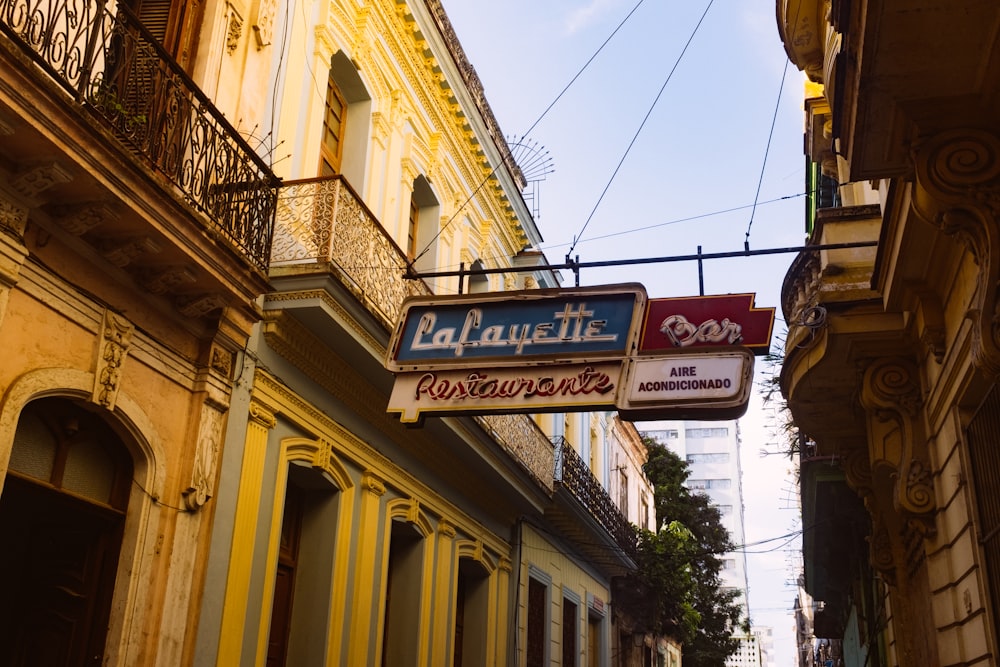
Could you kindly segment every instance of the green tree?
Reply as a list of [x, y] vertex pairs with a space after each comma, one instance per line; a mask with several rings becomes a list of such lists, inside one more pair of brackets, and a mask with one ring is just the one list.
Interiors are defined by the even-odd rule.
[[646, 438], [648, 456], [644, 469], [653, 485], [657, 532], [643, 531], [639, 537], [639, 557], [636, 587], [651, 597], [646, 630], [674, 637], [684, 643], [684, 667], [722, 667], [727, 657], [737, 650], [738, 643], [732, 636], [734, 630], [747, 623], [741, 617], [741, 607], [737, 601], [739, 592], [723, 590], [720, 574], [723, 565], [722, 555], [734, 549], [729, 534], [722, 524], [719, 511], [704, 494], [691, 492], [684, 484], [690, 474], [687, 463], [660, 443]]

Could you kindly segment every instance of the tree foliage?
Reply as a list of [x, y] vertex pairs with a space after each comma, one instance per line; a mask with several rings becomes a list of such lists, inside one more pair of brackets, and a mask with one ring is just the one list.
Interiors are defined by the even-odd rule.
[[734, 549], [729, 534], [722, 524], [720, 512], [704, 494], [691, 492], [684, 484], [690, 474], [687, 463], [660, 443], [646, 438], [648, 457], [644, 469], [653, 485], [657, 532], [642, 531], [639, 537], [638, 568], [634, 587], [648, 595], [644, 630], [670, 636], [684, 643], [684, 667], [720, 667], [739, 645], [731, 636], [742, 622], [738, 591], [723, 590], [720, 574], [723, 564], [722, 555]]

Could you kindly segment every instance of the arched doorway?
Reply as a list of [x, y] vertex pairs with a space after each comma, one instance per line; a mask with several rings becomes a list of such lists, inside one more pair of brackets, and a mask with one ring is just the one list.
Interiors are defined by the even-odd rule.
[[102, 665], [112, 598], [133, 469], [132, 461], [122, 439], [101, 416], [100, 409], [65, 398], [44, 398], [30, 402], [20, 414], [0, 501], [0, 594], [0, 664], [13, 666], [42, 665]]

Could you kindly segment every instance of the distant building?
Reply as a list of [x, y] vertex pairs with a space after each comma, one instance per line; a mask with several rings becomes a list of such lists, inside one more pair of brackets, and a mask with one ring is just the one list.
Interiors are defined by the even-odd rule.
[[748, 582], [746, 558], [742, 548], [745, 540], [740, 458], [740, 436], [738, 422], [731, 421], [659, 421], [639, 424], [642, 433], [658, 441], [687, 462], [691, 473], [687, 483], [688, 488], [708, 495], [720, 512], [723, 525], [729, 530], [733, 544], [739, 549], [722, 556], [723, 568], [720, 574], [725, 586], [740, 591], [744, 614], [748, 616]]

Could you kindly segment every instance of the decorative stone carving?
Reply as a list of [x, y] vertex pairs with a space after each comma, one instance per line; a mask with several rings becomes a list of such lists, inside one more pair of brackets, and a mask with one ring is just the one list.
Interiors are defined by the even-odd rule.
[[72, 180], [72, 174], [57, 162], [46, 163], [34, 165], [22, 171], [11, 180], [10, 184], [19, 194], [27, 199], [35, 199], [45, 191], [57, 185], [67, 183]]
[[122, 368], [131, 345], [131, 340], [135, 327], [124, 318], [110, 311], [105, 310], [99, 343], [99, 351], [95, 373], [95, 383], [92, 395], [92, 401], [110, 410], [114, 409], [121, 381]]
[[114, 241], [109, 240], [102, 243], [102, 255], [110, 262], [116, 266], [124, 268], [130, 264], [138, 257], [145, 254], [155, 254], [160, 252], [161, 246], [149, 237], [132, 238]]
[[271, 44], [273, 40], [274, 20], [276, 8], [276, 0], [258, 0], [255, 14], [252, 25], [256, 39], [258, 50]]
[[165, 294], [181, 285], [195, 283], [196, 277], [192, 271], [183, 266], [171, 266], [155, 272], [151, 272], [143, 276], [140, 281], [144, 288], [155, 294]]
[[927, 440], [921, 425], [921, 412], [922, 402], [915, 365], [907, 359], [897, 357], [877, 360], [868, 367], [863, 378], [861, 401], [872, 418], [884, 424], [891, 423], [891, 427], [870, 423], [869, 448], [883, 458], [879, 463], [892, 465], [895, 484], [893, 500], [894, 508], [880, 508], [884, 511], [898, 510], [906, 518], [917, 519], [923, 523], [925, 534], [933, 534], [935, 529], [933, 521], [935, 506], [932, 477], [927, 452]]
[[957, 129], [936, 135], [920, 144], [914, 152], [916, 179], [913, 198], [915, 211], [943, 232], [960, 240], [972, 255], [979, 267], [978, 289], [967, 315], [972, 322], [972, 359], [979, 369], [995, 378], [1000, 378], [1000, 305], [997, 301], [1000, 278], [1000, 233], [995, 222], [1000, 213], [1000, 137], [979, 129]]
[[233, 353], [230, 351], [218, 345], [213, 345], [211, 349], [210, 358], [210, 367], [215, 371], [227, 378], [231, 378], [233, 362]]
[[4, 197], [0, 197], [0, 227], [11, 232], [19, 238], [22, 236], [26, 228], [28, 217], [28, 208]]
[[106, 202], [95, 202], [80, 206], [64, 206], [55, 208], [53, 212], [53, 219], [64, 231], [75, 236], [80, 236], [108, 222], [116, 221], [120, 216]]
[[227, 27], [226, 46], [226, 50], [229, 55], [232, 55], [238, 47], [244, 22], [242, 17], [234, 10], [231, 7], [229, 22]]
[[200, 318], [205, 316], [212, 312], [225, 306], [225, 298], [218, 294], [205, 294], [188, 300], [182, 301], [178, 306], [180, 311], [185, 317], [194, 318]]
[[182, 493], [185, 506], [189, 511], [196, 511], [202, 508], [212, 496], [220, 446], [224, 425], [225, 406], [220, 406], [207, 401], [202, 406], [194, 460], [192, 467], [191, 480], [188, 487]]

